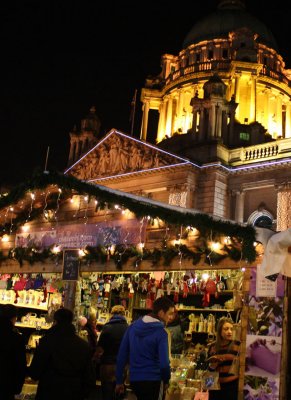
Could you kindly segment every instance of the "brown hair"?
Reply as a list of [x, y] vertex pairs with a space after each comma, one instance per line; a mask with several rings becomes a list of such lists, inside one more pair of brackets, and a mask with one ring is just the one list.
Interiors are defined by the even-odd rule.
[[113, 306], [111, 310], [111, 314], [116, 315], [125, 315], [125, 308], [121, 305], [117, 305]]
[[223, 340], [221, 334], [224, 324], [228, 323], [232, 325], [234, 324], [233, 320], [231, 318], [227, 317], [221, 317], [218, 322], [217, 326], [216, 335], [216, 348], [217, 352], [221, 347], [221, 344]]

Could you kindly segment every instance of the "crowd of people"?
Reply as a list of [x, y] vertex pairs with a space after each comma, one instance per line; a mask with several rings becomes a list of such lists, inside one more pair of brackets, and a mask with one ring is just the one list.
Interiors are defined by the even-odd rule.
[[[12, 400], [21, 392], [26, 376], [38, 382], [35, 400], [91, 400], [100, 398], [96, 386], [96, 378], [100, 379], [101, 383], [102, 400], [109, 400], [126, 398], [126, 388], [128, 384], [138, 400], [163, 400], [171, 377], [170, 360], [171, 354], [181, 354], [184, 349], [184, 332], [186, 328], [185, 321], [181, 321], [172, 301], [166, 296], [154, 300], [152, 312], [136, 320], [129, 325], [125, 317], [125, 308], [119, 304], [112, 307], [110, 320], [103, 326], [99, 339], [96, 330], [96, 313], [91, 313], [88, 318], [78, 320], [82, 330], [86, 331], [86, 340], [78, 334], [73, 323], [74, 314], [70, 309], [60, 308], [55, 312], [53, 325], [40, 340], [33, 357], [31, 364], [27, 367], [25, 341], [15, 327], [17, 316], [17, 307], [10, 305], [2, 305], [0, 309], [0, 340], [3, 345], [0, 353], [1, 371], [0, 377], [1, 399]], [[220, 318], [217, 328], [216, 340], [208, 347], [208, 371], [218, 371], [219, 376], [220, 390], [209, 391], [209, 400], [236, 400], [238, 393], [238, 375], [230, 374], [230, 367], [234, 358], [238, 355], [240, 342], [233, 340], [233, 321], [228, 318]]]

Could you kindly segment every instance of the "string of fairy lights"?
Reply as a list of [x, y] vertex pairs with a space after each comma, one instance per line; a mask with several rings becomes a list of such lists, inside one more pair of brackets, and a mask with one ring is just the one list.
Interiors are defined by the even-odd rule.
[[[97, 213], [103, 214], [103, 223], [107, 224], [107, 217], [112, 214], [117, 213], [124, 218], [134, 215], [140, 223], [139, 243], [135, 245], [128, 243], [126, 236], [122, 243], [111, 247], [110, 243], [102, 244], [95, 246], [86, 246], [79, 255], [83, 263], [106, 261], [108, 257], [108, 245], [110, 245], [110, 256], [119, 268], [130, 258], [134, 259], [134, 264], [137, 269], [143, 260], [152, 260], [153, 265], [158, 262], [170, 263], [176, 257], [180, 269], [184, 259], [192, 260], [193, 265], [198, 264], [204, 255], [205, 262], [211, 265], [227, 257], [234, 261], [244, 260], [249, 263], [256, 259], [255, 238], [255, 229], [250, 226], [244, 226], [227, 221], [216, 219], [207, 214], [196, 213], [183, 209], [179, 211], [162, 204], [158, 205], [142, 197], [134, 198], [125, 193], [110, 190], [106, 187], [84, 182], [72, 176], [64, 175], [57, 172], [50, 172], [46, 174], [41, 172], [35, 174], [30, 180], [21, 184], [10, 192], [0, 197], [0, 229], [3, 242], [11, 240], [6, 236], [15, 234], [26, 227], [29, 222], [49, 223], [51, 230], [55, 230], [60, 223], [59, 213], [61, 204], [70, 203], [74, 209], [71, 214], [73, 220], [88, 225], [91, 216]], [[12, 248], [7, 256], [20, 262], [27, 261], [31, 263], [47, 258], [55, 259], [60, 257], [62, 249], [59, 245], [45, 249], [29, 248]], [[159, 248], [147, 249], [144, 242], [143, 231], [146, 226], [164, 227], [165, 232], [164, 239]], [[187, 240], [189, 235], [193, 236], [194, 232], [199, 238], [199, 245], [189, 246]], [[175, 239], [170, 238], [170, 232], [176, 230]], [[43, 206], [39, 205], [41, 197]], [[1, 260], [5, 258], [2, 251]]]

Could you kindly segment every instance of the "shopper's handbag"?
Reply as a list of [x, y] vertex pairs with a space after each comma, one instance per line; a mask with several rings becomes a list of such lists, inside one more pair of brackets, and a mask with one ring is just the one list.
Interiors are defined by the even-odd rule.
[[202, 380], [202, 389], [205, 390], [220, 390], [219, 376], [219, 372], [217, 371], [206, 371], [203, 373]]
[[234, 323], [233, 324], [233, 340], [236, 341], [241, 341], [241, 323], [240, 316], [241, 312], [242, 311], [238, 310], [236, 315], [236, 319]]
[[208, 391], [204, 392], [198, 391], [200, 392], [196, 392], [194, 399], [195, 400], [207, 400], [209, 399], [209, 395]]
[[240, 362], [240, 357], [238, 353], [237, 357], [236, 355], [233, 360], [229, 370], [229, 374], [236, 376], [239, 376]]

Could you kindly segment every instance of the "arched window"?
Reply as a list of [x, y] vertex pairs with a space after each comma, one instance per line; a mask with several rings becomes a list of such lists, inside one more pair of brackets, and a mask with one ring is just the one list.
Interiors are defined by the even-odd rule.
[[274, 219], [271, 213], [264, 209], [262, 210], [257, 210], [252, 213], [249, 217], [248, 220], [248, 224], [259, 227], [271, 229], [273, 226]]

